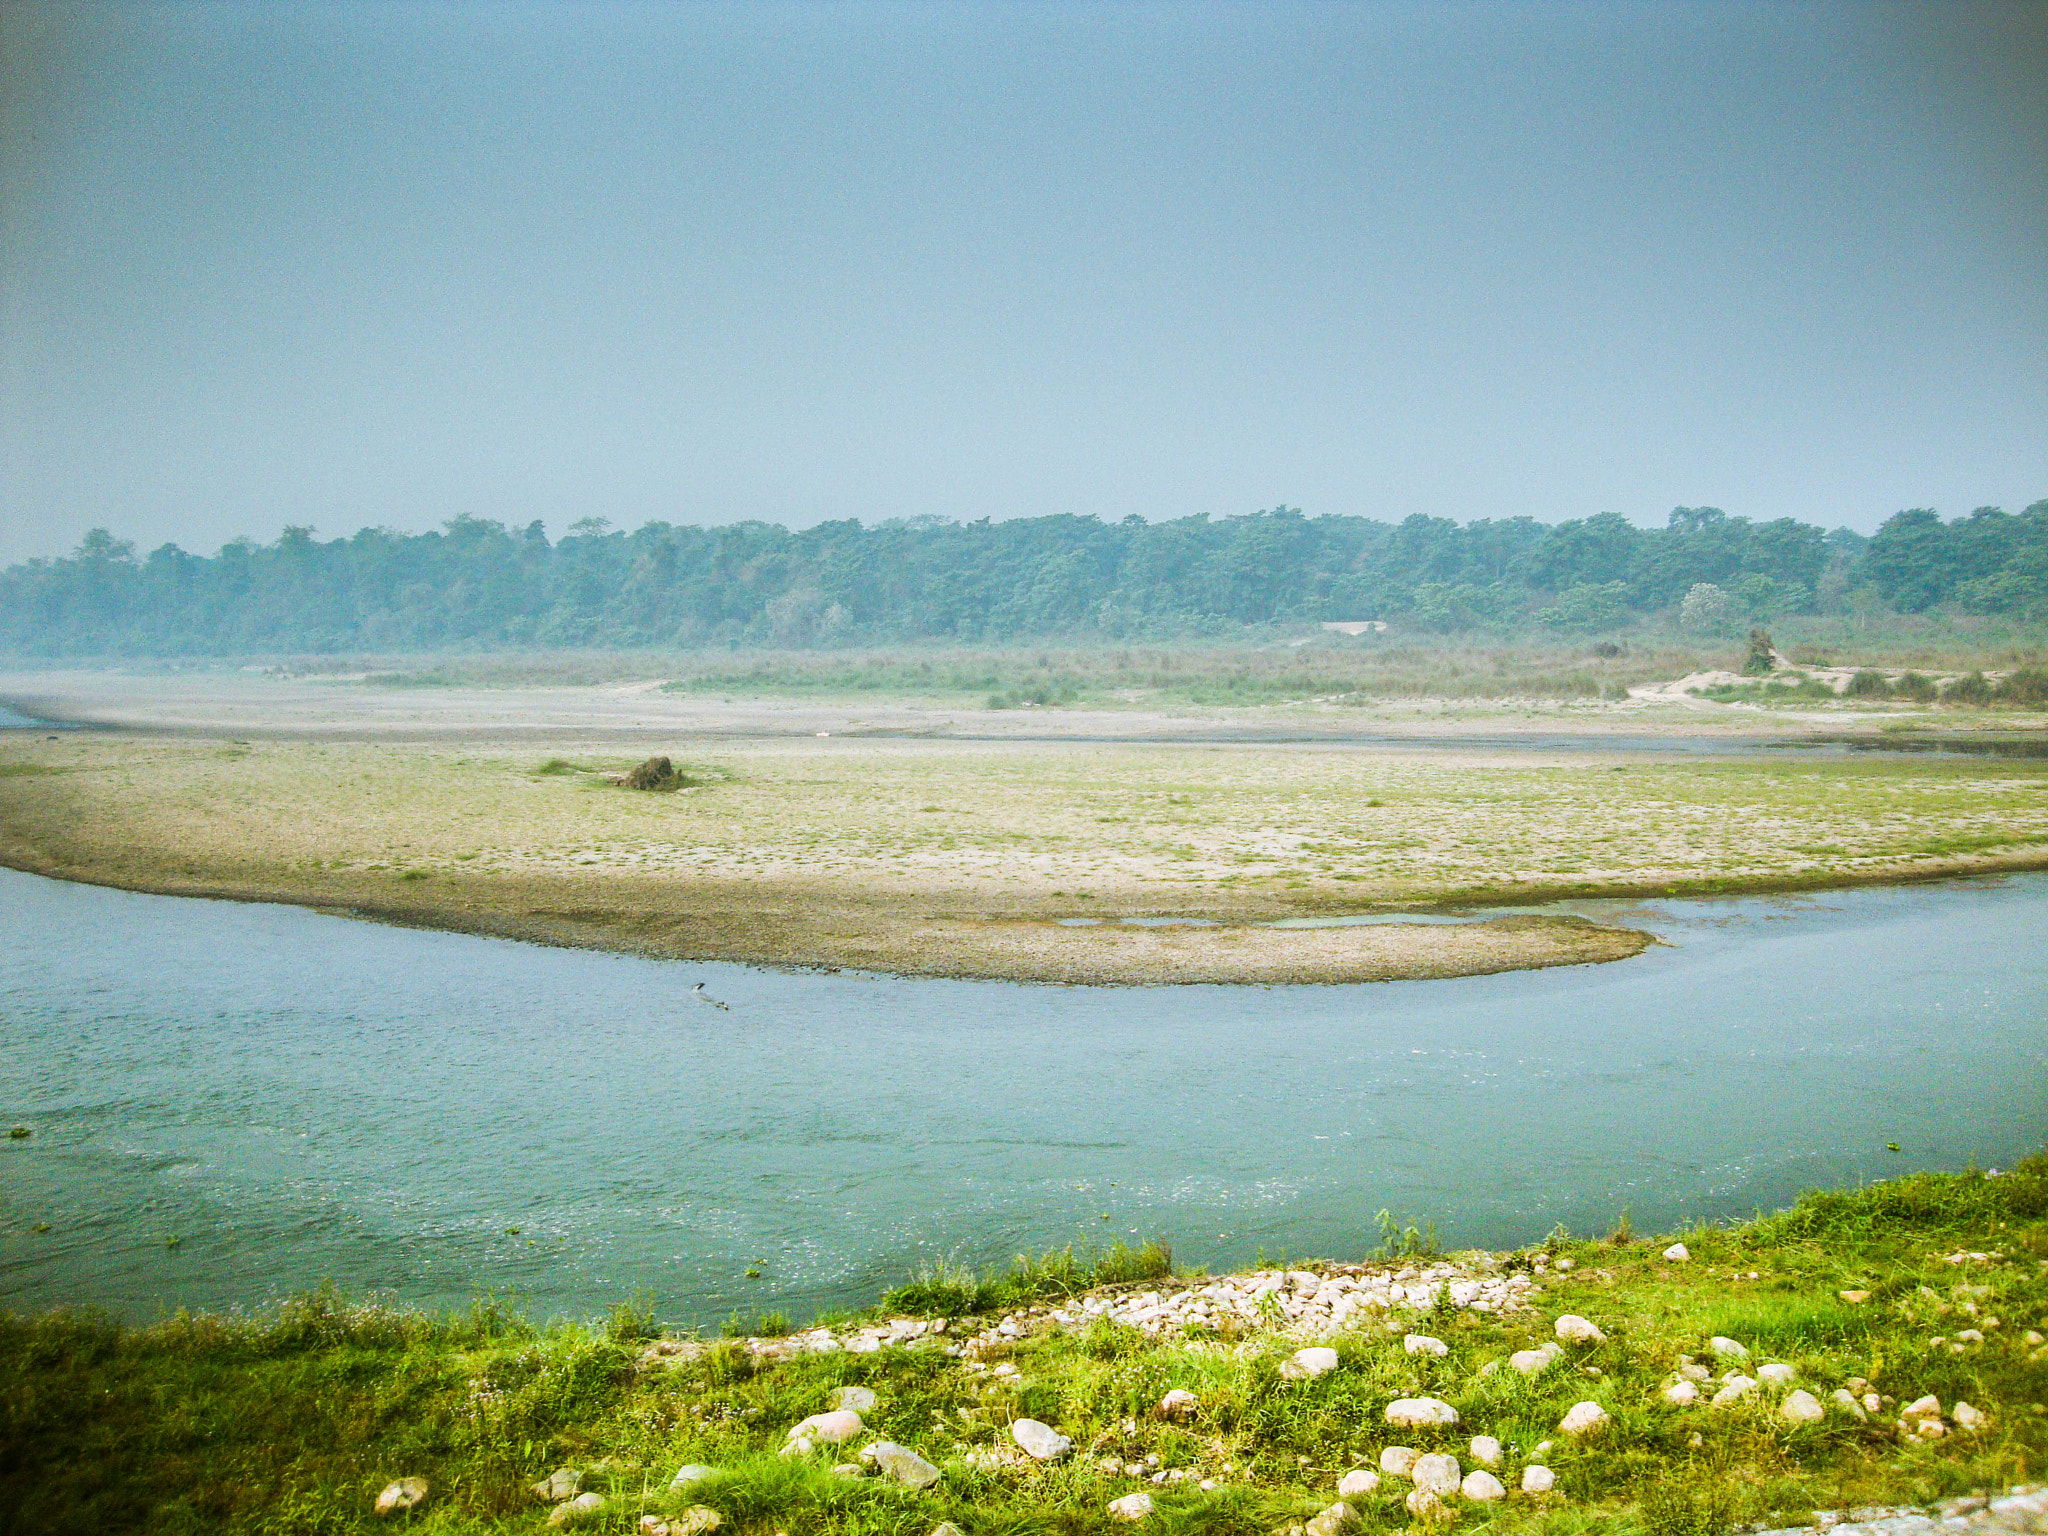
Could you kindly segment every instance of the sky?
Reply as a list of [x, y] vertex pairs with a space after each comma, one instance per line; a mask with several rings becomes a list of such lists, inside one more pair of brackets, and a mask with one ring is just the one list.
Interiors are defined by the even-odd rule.
[[329, 538], [369, 525], [425, 530], [461, 513], [523, 523], [838, 519], [1234, 515], [1284, 503], [1320, 515], [1570, 518], [1608, 510], [1654, 526], [1677, 504], [1869, 529], [1900, 507], [2022, 506], [2048, 496], [2048, 4], [774, 4], [0, 4], [0, 564], [68, 551], [88, 527], [197, 551], [307, 523]]

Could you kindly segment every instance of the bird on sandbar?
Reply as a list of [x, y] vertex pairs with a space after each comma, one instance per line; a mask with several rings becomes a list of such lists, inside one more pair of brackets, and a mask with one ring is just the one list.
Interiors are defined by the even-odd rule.
[[705, 990], [705, 983], [699, 982], [692, 988], [692, 996], [699, 1002], [724, 1011], [730, 1011], [729, 1005], [709, 995]]

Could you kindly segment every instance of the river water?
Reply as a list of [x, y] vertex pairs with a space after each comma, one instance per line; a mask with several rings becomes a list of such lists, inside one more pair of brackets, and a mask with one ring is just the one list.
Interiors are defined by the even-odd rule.
[[[1376, 1241], [1375, 1213], [1434, 1220], [1447, 1243], [1512, 1245], [1565, 1226], [1603, 1232], [1625, 1208], [1642, 1231], [1778, 1205], [1805, 1186], [1854, 1182], [1920, 1167], [2005, 1166], [2048, 1140], [2048, 875], [1779, 898], [1585, 904], [1579, 910], [1653, 929], [1669, 943], [1621, 964], [1446, 981], [1327, 987], [1068, 988], [775, 972], [644, 960], [374, 925], [290, 908], [143, 896], [0, 872], [0, 1118], [34, 1134], [0, 1143], [0, 1306], [20, 1312], [83, 1303], [142, 1320], [178, 1307], [246, 1307], [331, 1279], [350, 1292], [445, 1308], [489, 1292], [520, 1298], [533, 1314], [586, 1316], [638, 1297], [671, 1324], [867, 1303], [923, 1259], [997, 1262], [1022, 1249], [1163, 1236], [1181, 1260], [1227, 1268], [1269, 1256], [1359, 1256]], [[692, 1002], [699, 979], [729, 1012]]]

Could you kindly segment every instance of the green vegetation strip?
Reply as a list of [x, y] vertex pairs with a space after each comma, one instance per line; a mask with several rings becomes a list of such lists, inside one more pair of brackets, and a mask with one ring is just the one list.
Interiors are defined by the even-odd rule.
[[[1682, 1234], [1689, 1261], [1665, 1258], [1666, 1239], [1568, 1239], [1492, 1260], [1496, 1271], [1538, 1273], [1534, 1309], [1497, 1316], [1452, 1309], [1363, 1322], [1334, 1338], [1336, 1369], [1303, 1381], [1280, 1369], [1302, 1342], [1266, 1323], [1153, 1336], [1103, 1320], [954, 1355], [928, 1337], [908, 1346], [782, 1358], [750, 1341], [650, 1345], [648, 1321], [624, 1308], [606, 1325], [533, 1327], [492, 1304], [448, 1320], [313, 1295], [256, 1318], [190, 1317], [132, 1330], [76, 1314], [0, 1321], [0, 1496], [10, 1530], [44, 1532], [339, 1532], [376, 1528], [373, 1498], [401, 1476], [427, 1480], [425, 1502], [397, 1522], [428, 1532], [544, 1530], [551, 1511], [530, 1485], [567, 1465], [601, 1505], [579, 1529], [618, 1532], [708, 1509], [726, 1532], [926, 1534], [945, 1520], [972, 1536], [1121, 1529], [1109, 1502], [1143, 1489], [1157, 1505], [1139, 1531], [1267, 1534], [1332, 1505], [1338, 1478], [1396, 1442], [1465, 1461], [1474, 1434], [1501, 1442], [1503, 1481], [1539, 1459], [1556, 1474], [1553, 1493], [1452, 1507], [1459, 1526], [1513, 1532], [1639, 1531], [1670, 1536], [1871, 1503], [1911, 1503], [2040, 1477], [2048, 1448], [2048, 1156], [2003, 1175], [1916, 1175], [1857, 1191], [1814, 1194], [1780, 1215]], [[927, 1273], [884, 1305], [985, 1317], [1108, 1281], [1170, 1290], [1157, 1249], [1109, 1254], [1097, 1268], [1059, 1254], [996, 1278]], [[1716, 1335], [1748, 1346], [1747, 1370], [1782, 1361], [1829, 1411], [1795, 1424], [1768, 1386], [1727, 1407], [1671, 1407], [1661, 1396], [1686, 1357], [1713, 1365]], [[859, 1437], [808, 1456], [778, 1456], [789, 1430], [851, 1384], [875, 1393]], [[929, 1489], [831, 1469], [877, 1438], [911, 1448], [942, 1471]], [[1603, 1334], [1532, 1377], [1502, 1362], [1551, 1337], [1561, 1314], [1590, 1318]], [[1388, 1430], [1389, 1402], [1440, 1397], [1461, 1415], [1456, 1430]], [[1037, 1463], [1015, 1453], [1009, 1425], [1036, 1418], [1075, 1441], [1071, 1458]], [[1351, 1500], [1366, 1531], [1407, 1527], [1400, 1477]], [[1907, 1404], [1936, 1395], [1952, 1426], [1939, 1440], [1899, 1428]], [[1603, 1431], [1575, 1441], [1557, 1426], [1585, 1401], [1607, 1413]], [[1883, 1399], [1866, 1421], [1832, 1403], [1840, 1385]], [[1405, 1331], [1440, 1337], [1444, 1355], [1407, 1353]], [[1184, 1419], [1157, 1410], [1172, 1388], [1196, 1399]], [[713, 1469], [701, 1482], [669, 1490], [683, 1464]], [[1186, 1478], [1155, 1486], [1151, 1467]]]

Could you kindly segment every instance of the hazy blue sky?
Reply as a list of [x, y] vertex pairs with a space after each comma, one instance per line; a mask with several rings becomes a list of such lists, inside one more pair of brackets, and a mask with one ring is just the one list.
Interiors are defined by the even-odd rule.
[[370, 522], [421, 529], [462, 511], [520, 522], [777, 519], [1239, 513], [1285, 501], [1314, 513], [1571, 516], [1609, 509], [1652, 523], [1678, 502], [1867, 527], [1899, 506], [2019, 505], [2048, 495], [2048, 5], [454, 5], [0, 4], [0, 561], [66, 550], [89, 525], [202, 550], [299, 521], [332, 536]]

